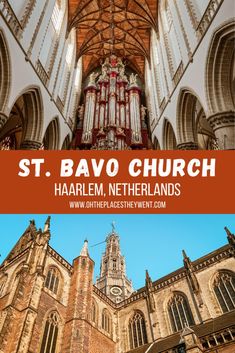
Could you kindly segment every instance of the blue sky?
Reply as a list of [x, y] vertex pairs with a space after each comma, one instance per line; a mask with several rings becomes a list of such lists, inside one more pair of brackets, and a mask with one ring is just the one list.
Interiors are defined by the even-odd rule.
[[[181, 250], [185, 249], [189, 257], [193, 260], [210, 252], [227, 243], [226, 234], [223, 226], [227, 226], [234, 234], [235, 230], [235, 215], [113, 215], [52, 215], [51, 226], [51, 235], [50, 245], [66, 259], [71, 263], [73, 259], [79, 255], [84, 239], [88, 237], [90, 257], [95, 261], [95, 276], [99, 274], [101, 256], [105, 248], [105, 244], [92, 246], [105, 240], [106, 235], [111, 231], [111, 222], [116, 221], [116, 230], [120, 236], [122, 253], [126, 256], [127, 276], [132, 279], [134, 288], [137, 289], [144, 285], [145, 275], [145, 270], [148, 269], [153, 281], [173, 271], [182, 266], [182, 259]], [[3, 260], [27, 227], [30, 219], [35, 219], [37, 227], [43, 228], [47, 215], [0, 215], [1, 233], [0, 252]]]

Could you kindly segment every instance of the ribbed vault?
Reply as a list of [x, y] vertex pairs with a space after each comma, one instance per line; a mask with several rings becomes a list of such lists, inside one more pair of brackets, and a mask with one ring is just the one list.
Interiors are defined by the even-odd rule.
[[101, 62], [99, 61], [112, 53], [127, 60], [129, 66], [131, 67], [143, 77], [145, 58], [149, 59], [150, 41], [150, 32], [151, 28], [157, 29], [157, 0], [69, 0], [69, 31], [75, 26], [77, 35], [77, 54], [78, 58], [83, 56], [83, 67], [85, 76]]

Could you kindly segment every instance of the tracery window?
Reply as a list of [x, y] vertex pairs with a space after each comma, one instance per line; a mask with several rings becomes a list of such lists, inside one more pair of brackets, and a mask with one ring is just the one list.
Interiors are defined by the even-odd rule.
[[95, 301], [93, 299], [92, 303], [91, 314], [91, 321], [94, 323], [98, 322], [97, 321], [98, 314], [97, 305]]
[[7, 275], [3, 275], [5, 276], [1, 278], [0, 281], [0, 297], [2, 297], [4, 293], [5, 286], [7, 281]]
[[59, 293], [58, 292], [59, 282], [59, 276], [58, 271], [54, 268], [52, 268], [48, 271], [45, 283], [45, 287], [49, 289], [49, 290], [55, 294]]
[[130, 348], [133, 349], [141, 346], [147, 343], [147, 335], [145, 321], [143, 314], [139, 312], [136, 312], [130, 320], [129, 323], [129, 334]]
[[106, 332], [110, 334], [111, 332], [112, 322], [110, 314], [107, 309], [104, 309], [102, 313], [102, 329], [106, 331]]
[[218, 274], [214, 282], [214, 291], [223, 313], [225, 313], [235, 309], [235, 276], [233, 273], [227, 272], [221, 272], [223, 273], [218, 273]]
[[169, 312], [170, 321], [173, 332], [176, 332], [181, 330], [186, 326], [184, 325], [191, 326], [195, 324], [190, 307], [187, 300], [185, 296], [180, 294], [175, 294], [169, 302], [168, 305], [168, 314]]
[[55, 353], [56, 351], [57, 342], [59, 327], [59, 318], [57, 313], [55, 312], [51, 312], [47, 319], [44, 330], [40, 353]]
[[57, 0], [54, 7], [51, 20], [52, 20], [52, 23], [57, 33], [59, 32], [62, 24], [63, 18], [63, 12], [62, 7], [61, 0]]
[[165, 0], [165, 5], [163, 13], [163, 21], [164, 31], [167, 38], [167, 46], [169, 42], [169, 48], [170, 54], [172, 61], [173, 66], [173, 70], [176, 71], [181, 61], [181, 55], [180, 51], [176, 32], [175, 28], [174, 23], [169, 5], [168, 0]]
[[58, 47], [60, 35], [61, 30], [64, 17], [65, 9], [65, 3], [61, 0], [57, 0], [55, 3], [51, 18], [47, 30], [46, 35], [44, 39], [43, 44], [40, 51], [39, 60], [42, 65], [49, 76], [52, 70], [56, 55]]

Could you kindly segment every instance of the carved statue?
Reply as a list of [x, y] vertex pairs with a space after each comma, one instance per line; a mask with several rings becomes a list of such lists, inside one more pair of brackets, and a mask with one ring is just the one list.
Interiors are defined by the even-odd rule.
[[147, 109], [145, 106], [141, 105], [141, 119], [144, 120], [145, 120], [146, 113]]
[[119, 136], [120, 135], [125, 136], [125, 132], [124, 131], [121, 127], [117, 127], [116, 132]]
[[108, 65], [110, 65], [106, 63], [106, 59], [103, 65], [102, 63], [102, 73], [100, 77], [100, 79], [104, 80], [108, 79]]
[[127, 76], [125, 74], [125, 68], [123, 64], [123, 67], [120, 68], [119, 73], [120, 77], [123, 81], [127, 81]]
[[82, 120], [84, 115], [84, 109], [85, 111], [84, 106], [84, 104], [83, 104], [79, 106], [77, 112], [77, 113], [79, 120]]
[[100, 130], [99, 130], [97, 135], [105, 135], [104, 128], [102, 127], [101, 126]]
[[138, 75], [133, 73], [130, 75], [130, 85], [137, 85], [137, 79]]
[[89, 85], [94, 85], [97, 83], [95, 81], [98, 75], [98, 73], [92, 72], [89, 77]]

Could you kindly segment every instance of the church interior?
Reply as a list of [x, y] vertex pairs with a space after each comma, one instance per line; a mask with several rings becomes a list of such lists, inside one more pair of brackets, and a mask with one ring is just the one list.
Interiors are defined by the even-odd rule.
[[[56, 236], [50, 230], [50, 217], [48, 217], [43, 228], [38, 228], [34, 220], [31, 221], [3, 261], [0, 267], [0, 353], [212, 353], [234, 353], [235, 341], [235, 235], [225, 226], [224, 245], [192, 261], [186, 251], [182, 250], [182, 266], [156, 280], [152, 280], [147, 270], [145, 277], [145, 286], [134, 290], [132, 283], [127, 276], [126, 265], [126, 258], [121, 251], [121, 239], [114, 226], [105, 238], [105, 249], [100, 262], [100, 274], [94, 283], [94, 270], [95, 264], [89, 254], [88, 240], [84, 241], [83, 247], [71, 264], [51, 246], [51, 238]], [[142, 257], [148, 256], [148, 249], [143, 249]], [[123, 233], [122, 243], [125, 238]]]
[[235, 86], [234, 43], [234, 0], [228, 0], [47, 0], [0, 0], [0, 150], [30, 149], [35, 150], [128, 150], [150, 149], [163, 150], [226, 150], [235, 148], [235, 111], [234, 90]]

